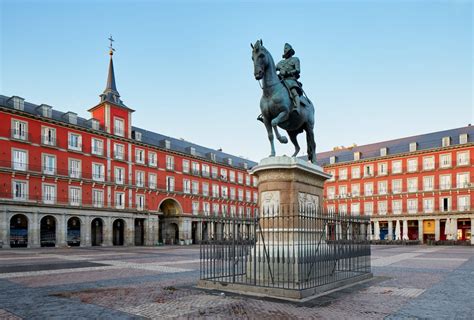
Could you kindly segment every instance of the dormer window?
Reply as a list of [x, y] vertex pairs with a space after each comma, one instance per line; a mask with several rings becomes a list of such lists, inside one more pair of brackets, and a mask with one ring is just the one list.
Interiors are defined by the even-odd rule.
[[330, 159], [330, 164], [335, 164], [336, 162], [336, 156], [331, 156]]
[[16, 96], [12, 96], [7, 102], [10, 102], [15, 110], [19, 110], [23, 111], [24, 109], [24, 99], [20, 97]]
[[195, 156], [196, 154], [196, 149], [193, 147], [190, 147], [186, 148], [186, 151], [191, 155]]
[[462, 133], [464, 134], [460, 134], [459, 137], [459, 143], [462, 144], [466, 144], [468, 141], [468, 134], [466, 133]]
[[68, 112], [63, 115], [63, 118], [71, 124], [77, 124], [77, 114], [73, 112]]
[[114, 134], [123, 137], [124, 135], [124, 120], [120, 118], [115, 117], [114, 120]]
[[450, 146], [451, 138], [449, 137], [443, 137], [442, 140], [442, 147], [446, 147]]
[[354, 152], [354, 160], [356, 161], [360, 160], [361, 156], [361, 153], [359, 152]]
[[412, 152], [413, 152], [417, 150], [417, 143], [415, 142], [413, 142], [409, 144], [409, 151]]
[[387, 148], [385, 147], [383, 148], [381, 148], [380, 151], [380, 156], [386, 156], [387, 154]]
[[232, 159], [230, 158], [224, 158], [224, 162], [228, 165], [232, 165]]
[[135, 132], [134, 135], [136, 141], [142, 141], [142, 133], [140, 132]]
[[91, 128], [94, 130], [99, 130], [100, 128], [100, 124], [99, 120], [95, 119], [93, 119], [93, 118], [89, 120], [91, 125]]
[[52, 116], [52, 107], [48, 105], [44, 104], [41, 104], [37, 109], [40, 114], [44, 117], [51, 118]]
[[171, 141], [169, 140], [163, 140], [162, 142], [164, 147], [167, 149], [170, 149], [171, 147]]
[[214, 153], [207, 153], [206, 155], [208, 159], [209, 159], [214, 162], [216, 162], [216, 154]]

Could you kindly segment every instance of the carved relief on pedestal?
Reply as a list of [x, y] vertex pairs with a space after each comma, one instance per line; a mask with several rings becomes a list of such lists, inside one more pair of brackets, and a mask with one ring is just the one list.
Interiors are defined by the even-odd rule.
[[312, 214], [316, 214], [319, 206], [319, 196], [311, 194], [300, 192], [298, 194], [298, 198], [299, 212], [302, 213]]
[[280, 201], [280, 191], [266, 191], [261, 193], [260, 198], [261, 196], [261, 206], [260, 210], [263, 217], [270, 217], [277, 216], [279, 213]]

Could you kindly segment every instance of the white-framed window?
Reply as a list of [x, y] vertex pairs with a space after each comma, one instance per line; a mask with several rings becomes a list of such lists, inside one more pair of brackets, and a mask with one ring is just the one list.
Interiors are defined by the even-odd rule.
[[451, 188], [451, 174], [447, 175], [440, 175], [440, 189], [442, 190], [446, 190]]
[[114, 158], [120, 160], [124, 160], [125, 158], [125, 149], [123, 144], [114, 143]]
[[457, 199], [457, 205], [458, 211], [466, 211], [470, 210], [470, 196], [468, 195], [464, 195], [462, 196], [458, 196]]
[[209, 196], [209, 184], [204, 182], [202, 184], [202, 190], [203, 196], [207, 196], [205, 197]]
[[56, 158], [54, 155], [44, 154], [42, 156], [43, 165], [42, 166], [43, 170], [41, 171], [45, 174], [50, 175], [54, 175], [56, 172]]
[[395, 160], [393, 161], [392, 162], [392, 174], [395, 174], [402, 173], [402, 161], [400, 160]]
[[139, 164], [145, 164], [145, 150], [136, 148], [135, 151], [135, 162]]
[[449, 153], [447, 154], [441, 154], [440, 157], [440, 168], [447, 168], [451, 167], [451, 154]]
[[423, 179], [423, 191], [433, 191], [434, 189], [434, 176], [424, 176]]
[[150, 173], [149, 176], [148, 180], [149, 184], [149, 188], [152, 189], [156, 189], [157, 185], [157, 175], [152, 173]]
[[115, 207], [118, 209], [124, 209], [125, 207], [125, 193], [123, 192], [115, 192]]
[[43, 184], [42, 187], [42, 195], [43, 203], [48, 204], [54, 204], [56, 200], [56, 185], [52, 184]]
[[408, 213], [413, 214], [417, 213], [418, 211], [418, 199], [408, 199], [407, 202], [407, 207]]
[[235, 205], [231, 205], [230, 208], [230, 216], [232, 217], [236, 217], [237, 211], [237, 209]]
[[115, 183], [121, 185], [123, 185], [125, 182], [125, 169], [121, 167], [115, 167], [114, 172]]
[[219, 211], [220, 207], [219, 204], [215, 203], [212, 204], [213, 209], [213, 213], [216, 217], [218, 215], [220, 210]]
[[468, 134], [466, 133], [462, 133], [464, 134], [460, 134], [459, 137], [459, 143], [462, 144], [466, 144], [468, 141]]
[[182, 162], [182, 167], [183, 173], [189, 173], [190, 171], [190, 164], [189, 160], [185, 160], [185, 158]]
[[198, 195], [199, 193], [199, 182], [197, 181], [192, 181], [192, 194], [194, 195]]
[[253, 192], [253, 201], [254, 203], [258, 203], [258, 193], [257, 192]]
[[245, 182], [247, 186], [250, 186], [251, 184], [251, 179], [250, 175], [246, 175], [245, 178]]
[[470, 164], [469, 161], [469, 151], [459, 151], [461, 152], [457, 152], [457, 166], [465, 166]]
[[28, 139], [28, 123], [24, 121], [13, 119], [12, 122], [12, 133], [11, 137], [15, 139], [27, 141]]
[[92, 154], [97, 155], [103, 155], [103, 149], [104, 151], [103, 144], [103, 140], [95, 138], [92, 138], [91, 141], [91, 148]]
[[81, 160], [75, 159], [69, 159], [69, 177], [73, 178], [77, 178], [77, 179], [81, 178], [82, 169], [81, 168]]
[[347, 180], [348, 177], [347, 172], [347, 168], [339, 168], [339, 180]]
[[80, 134], [69, 132], [68, 135], [68, 148], [71, 150], [81, 151], [82, 149], [82, 137]]
[[415, 142], [413, 142], [409, 144], [409, 151], [412, 152], [413, 152], [417, 150], [417, 143]]
[[236, 198], [236, 189], [232, 187], [230, 189], [230, 198], [231, 200], [235, 200]]
[[383, 195], [387, 194], [387, 181], [378, 181], [378, 193], [379, 195]]
[[442, 147], [446, 147], [450, 146], [451, 142], [451, 138], [449, 137], [443, 137], [442, 140]]
[[387, 175], [388, 173], [388, 166], [386, 162], [380, 162], [382, 163], [378, 163], [378, 173], [379, 177], [380, 175], [384, 176], [382, 175]]
[[252, 181], [253, 179], [253, 187], [255, 187], [255, 189], [258, 185], [258, 178], [254, 176], [253, 177]]
[[325, 188], [327, 189], [327, 196], [329, 200], [334, 199], [335, 197], [335, 187], [333, 186]]
[[238, 213], [240, 217], [243, 217], [244, 213], [244, 207], [240, 206], [238, 208]]
[[392, 213], [395, 214], [402, 214], [402, 200], [393, 200], [392, 203]]
[[354, 166], [352, 167], [351, 168], [351, 178], [354, 179], [359, 179], [360, 177], [360, 166]]
[[26, 171], [28, 167], [28, 154], [26, 150], [14, 149], [12, 151], [12, 161], [13, 169], [16, 170], [22, 171]]
[[194, 175], [200, 175], [200, 164], [198, 162], [194, 162], [194, 160], [191, 165], [192, 173]]
[[137, 194], [136, 197], [136, 209], [139, 211], [143, 211], [145, 207], [145, 195], [141, 194]]
[[203, 212], [205, 216], [209, 216], [210, 214], [210, 204], [207, 202], [203, 202]]
[[387, 150], [389, 150], [385, 147], [381, 148], [380, 149], [380, 156], [384, 157], [385, 156], [387, 155]]
[[407, 171], [411, 173], [411, 172], [415, 172], [417, 171], [418, 163], [418, 159], [416, 158], [412, 158], [407, 160]]
[[116, 117], [114, 117], [114, 134], [119, 136], [123, 137], [125, 133], [124, 132], [124, 120], [120, 118]]
[[426, 213], [433, 213], [434, 211], [434, 199], [432, 198], [424, 198], [423, 201], [423, 211]]
[[238, 189], [238, 201], [243, 201], [243, 196], [244, 198], [243, 193], [244, 195], [243, 189]]
[[93, 189], [92, 192], [93, 207], [101, 208], [104, 204], [104, 191], [102, 190], [97, 189]]
[[433, 170], [435, 166], [435, 161], [434, 156], [426, 156], [428, 157], [423, 157], [423, 170]]
[[135, 172], [136, 186], [139, 187], [144, 187], [145, 185], [145, 173], [144, 171], [140, 171], [136, 170]]
[[392, 193], [397, 194], [398, 194], [402, 192], [402, 180], [400, 179], [395, 179], [397, 180], [392, 180]]
[[347, 204], [343, 203], [340, 203], [338, 208], [339, 210], [339, 214], [344, 215], [348, 214], [347, 213]]
[[169, 155], [166, 155], [166, 169], [169, 170], [173, 171], [174, 169], [174, 157]]
[[356, 216], [360, 215], [360, 204], [358, 203], [351, 203], [351, 215], [355, 215]]
[[441, 197], [439, 200], [439, 207], [441, 212], [447, 212], [451, 210], [451, 197]]
[[198, 215], [199, 213], [199, 202], [197, 201], [193, 201], [192, 204], [192, 211], [193, 215]]
[[358, 183], [356, 184], [352, 184], [351, 187], [351, 195], [354, 197], [359, 197], [360, 195], [360, 184]]
[[220, 170], [220, 179], [224, 181], [227, 181], [227, 170], [222, 168]]
[[42, 126], [42, 136], [41, 138], [42, 144], [52, 146], [56, 146], [56, 129], [54, 128]]
[[373, 194], [373, 183], [371, 182], [369, 182], [364, 184], [364, 195], [367, 196], [372, 196]]
[[378, 214], [381, 215], [386, 215], [387, 213], [387, 201], [378, 201], [377, 205], [378, 207]]
[[221, 186], [221, 192], [222, 198], [227, 199], [228, 197], [228, 187], [226, 186]]
[[238, 182], [239, 184], [243, 184], [243, 173], [240, 173], [239, 171], [238, 176]]
[[373, 202], [365, 202], [364, 205], [364, 215], [371, 216], [373, 215]]
[[151, 167], [157, 167], [157, 156], [156, 152], [149, 151], [148, 154], [148, 165]]
[[357, 161], [361, 159], [361, 152], [354, 152], [353, 155], [354, 160]]
[[215, 184], [213, 184], [212, 187], [212, 197], [217, 198], [219, 197], [219, 185]]
[[175, 182], [174, 177], [170, 176], [167, 176], [166, 179], [166, 190], [170, 192], [174, 192], [175, 188]]
[[81, 204], [81, 188], [79, 187], [69, 187], [69, 204], [72, 206], [80, 206]]
[[93, 163], [92, 166], [92, 177], [94, 181], [104, 181], [105, 179], [105, 173], [104, 175], [105, 170], [105, 166], [102, 164], [97, 163]]
[[202, 164], [202, 176], [205, 177], [209, 177], [210, 173], [210, 169], [209, 165], [205, 164]]
[[211, 176], [213, 179], [217, 179], [218, 177], [218, 168], [214, 166], [212, 166], [211, 171]]
[[339, 185], [338, 190], [339, 195], [341, 198], [345, 198], [347, 195], [347, 186], [345, 185]]
[[327, 170], [327, 172], [331, 177], [326, 181], [331, 181], [329, 182], [335, 181], [336, 174], [335, 172], [337, 171], [333, 170]]
[[456, 178], [456, 184], [457, 188], [465, 188], [469, 187], [470, 178], [469, 177], [469, 173], [467, 172], [463, 172], [465, 173], [457, 173]]
[[191, 192], [191, 184], [190, 180], [186, 179], [183, 179], [183, 192], [187, 194], [190, 194]]
[[222, 204], [221, 209], [222, 207], [222, 214], [223, 216], [227, 216], [228, 214], [228, 206], [226, 204]]
[[229, 173], [229, 180], [231, 183], [235, 183], [236, 180], [235, 171], [230, 170]]
[[246, 190], [246, 202], [251, 202], [251, 192], [248, 190]]
[[374, 168], [372, 164], [367, 164], [369, 165], [364, 165], [364, 177], [372, 177], [374, 174]]
[[407, 191], [410, 192], [417, 192], [418, 190], [418, 178], [408, 178], [407, 181]]
[[27, 181], [19, 180], [13, 180], [12, 183], [12, 198], [15, 200], [27, 200], [28, 194], [28, 183]]

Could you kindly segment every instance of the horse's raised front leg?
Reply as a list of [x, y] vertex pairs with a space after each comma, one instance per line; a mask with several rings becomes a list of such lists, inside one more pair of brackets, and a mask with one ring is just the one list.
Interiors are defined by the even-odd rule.
[[275, 134], [277, 138], [281, 143], [285, 144], [289, 141], [288, 140], [285, 136], [281, 136], [279, 132], [277, 127], [278, 125], [279, 124], [287, 120], [289, 116], [289, 112], [287, 111], [281, 111], [280, 114], [271, 121], [271, 125], [273, 128], [275, 132]]
[[263, 121], [266, 128], [271, 147], [271, 152], [270, 157], [274, 157], [275, 155], [274, 139], [272, 127], [270, 121], [265, 118], [264, 116], [263, 120], [265, 121]]

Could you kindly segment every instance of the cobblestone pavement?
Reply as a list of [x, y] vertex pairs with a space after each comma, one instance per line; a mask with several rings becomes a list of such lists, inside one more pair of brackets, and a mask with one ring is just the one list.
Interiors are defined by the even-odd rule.
[[0, 250], [0, 319], [97, 319], [137, 319], [141, 318], [162, 319], [170, 318], [187, 319], [203, 318], [220, 319], [340, 319], [474, 319], [474, 247], [372, 246], [372, 269], [375, 277], [371, 280], [315, 299], [300, 303], [200, 290], [194, 287], [199, 277], [199, 248], [195, 246], [187, 247], [170, 247], [90, 248], [12, 249]]

